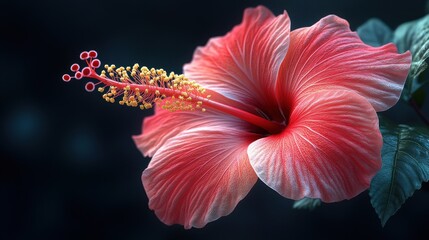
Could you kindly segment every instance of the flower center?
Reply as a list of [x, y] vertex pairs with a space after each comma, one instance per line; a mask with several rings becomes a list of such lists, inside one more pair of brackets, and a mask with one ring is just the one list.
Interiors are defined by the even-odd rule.
[[194, 111], [198, 110], [204, 112], [208, 109], [214, 109], [241, 119], [249, 123], [262, 128], [272, 134], [280, 132], [285, 126], [278, 123], [248, 112], [238, 108], [240, 104], [230, 99], [227, 101], [222, 101], [225, 97], [214, 91], [206, 89], [194, 81], [188, 79], [183, 74], [179, 75], [172, 72], [167, 74], [166, 70], [142, 67], [135, 63], [132, 67], [117, 67], [114, 65], [104, 65], [105, 70], [99, 74], [94, 70], [101, 66], [101, 62], [97, 58], [97, 52], [92, 51], [80, 53], [80, 58], [85, 61], [87, 66], [80, 71], [80, 66], [76, 63], [72, 65], [70, 69], [75, 73], [73, 77], [68, 74], [64, 74], [62, 79], [68, 83], [72, 78], [79, 80], [84, 77], [97, 80], [97, 83], [87, 82], [85, 88], [88, 92], [92, 92], [100, 84], [98, 91], [104, 93], [102, 96], [107, 102], [114, 103], [120, 97], [119, 104], [134, 107], [138, 107], [143, 110], [152, 108], [154, 104], [166, 110], [173, 111]]

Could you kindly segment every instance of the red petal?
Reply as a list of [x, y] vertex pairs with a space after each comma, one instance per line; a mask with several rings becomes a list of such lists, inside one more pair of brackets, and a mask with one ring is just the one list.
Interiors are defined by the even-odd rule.
[[305, 197], [318, 198], [326, 202], [332, 202], [352, 198], [369, 187], [370, 180], [381, 167], [381, 156], [382, 138], [378, 126], [378, 119], [375, 111], [366, 99], [352, 91], [346, 90], [337, 90], [332, 89], [314, 89], [310, 92], [306, 92], [292, 108], [289, 125], [282, 133], [257, 140], [251, 144], [248, 149], [249, 159], [259, 178], [269, 186], [285, 197], [297, 200]]
[[149, 207], [154, 210], [159, 219], [166, 224], [182, 224], [186, 228], [196, 227], [201, 228], [208, 223], [231, 213], [240, 200], [245, 197], [257, 180], [257, 176], [250, 165], [246, 151], [249, 143], [256, 139], [254, 135], [238, 131], [230, 128], [211, 127], [209, 128], [201, 128], [184, 131], [177, 136], [168, 140], [162, 148], [157, 151], [148, 167], [143, 173], [142, 178], [143, 184], [149, 199]]
[[377, 111], [386, 110], [394, 105], [398, 100], [407, 76], [410, 67], [411, 59], [410, 53], [398, 54], [396, 48], [392, 43], [377, 48], [369, 46], [363, 43], [355, 32], [351, 32], [347, 21], [336, 16], [331, 15], [324, 18], [314, 25], [310, 27], [297, 29], [291, 32], [289, 50], [286, 58], [281, 67], [278, 85], [278, 96], [294, 96], [311, 87], [318, 86], [342, 86], [355, 91], [367, 99]]
[[286, 12], [276, 18], [266, 7], [259, 6], [259, 7], [245, 10], [242, 23], [236, 27], [224, 37], [212, 38], [205, 47], [200, 47], [196, 49], [192, 62], [184, 66], [185, 75], [207, 88], [218, 92], [232, 99], [264, 109], [264, 105], [268, 96], [266, 93], [274, 91], [274, 86], [280, 65], [286, 54], [289, 44], [290, 22], [289, 18]]
[[222, 114], [212, 110], [206, 112], [194, 111], [195, 112], [187, 111], [183, 111], [171, 112], [157, 108], [155, 110], [155, 115], [144, 119], [142, 129], [142, 134], [132, 137], [137, 147], [142, 153], [145, 156], [152, 157], [159, 148], [161, 148], [164, 143], [181, 132], [185, 130], [201, 126], [209, 126], [213, 127], [224, 126], [236, 127], [236, 129], [241, 129], [244, 131], [250, 130], [247, 126], [251, 127], [246, 123], [239, 119], [234, 117]]

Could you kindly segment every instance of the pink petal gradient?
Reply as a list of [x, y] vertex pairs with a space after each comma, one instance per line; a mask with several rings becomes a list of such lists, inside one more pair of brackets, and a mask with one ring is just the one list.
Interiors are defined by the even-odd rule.
[[249, 144], [257, 138], [256, 134], [247, 133], [234, 128], [211, 126], [207, 126], [184, 131], [169, 140], [157, 151], [149, 165], [142, 175], [142, 181], [149, 199], [149, 207], [154, 210], [159, 219], [166, 224], [182, 224], [187, 229], [194, 227], [200, 228], [213, 221], [232, 212], [240, 200], [244, 198], [257, 181], [257, 177], [249, 162], [246, 151]]
[[217, 112], [218, 111], [211, 110], [203, 113], [199, 111], [184, 111], [170, 112], [157, 107], [155, 110], [155, 115], [144, 119], [142, 129], [142, 134], [134, 136], [132, 137], [137, 147], [142, 153], [144, 156], [153, 157], [156, 151], [160, 148], [171, 138], [188, 129], [204, 126], [211, 126], [218, 127], [225, 126], [234, 127], [243, 131], [252, 131], [253, 126], [237, 118]]
[[[142, 181], [149, 200], [149, 206], [164, 224], [182, 224], [185, 228], [202, 227], [208, 223], [229, 214], [248, 193], [259, 177], [265, 183], [283, 196], [291, 199], [316, 198], [326, 202], [333, 202], [351, 198], [368, 188], [372, 178], [381, 167], [382, 137], [380, 133], [376, 112], [388, 109], [398, 101], [411, 64], [411, 53], [398, 54], [393, 43], [376, 48], [364, 44], [355, 33], [350, 31], [347, 21], [335, 16], [325, 17], [313, 26], [290, 31], [290, 21], [286, 12], [276, 17], [264, 6], [245, 10], [242, 23], [224, 36], [211, 39], [206, 46], [197, 48], [192, 61], [184, 66], [185, 76], [205, 87], [211, 99], [203, 103], [208, 105], [207, 112], [170, 112], [156, 108], [154, 117], [145, 118], [142, 135], [132, 137], [143, 155], [153, 157], [148, 167], [142, 174]], [[243, 114], [242, 110], [280, 124], [285, 124], [285, 128], [263, 128], [270, 124], [255, 117]], [[226, 107], [209, 108], [217, 105]], [[259, 126], [250, 125], [246, 120]]]
[[291, 32], [289, 49], [285, 60], [282, 64], [277, 84], [277, 93], [280, 102], [300, 94], [308, 88], [326, 86], [342, 86], [355, 91], [366, 98], [377, 111], [384, 111], [391, 107], [398, 101], [410, 67], [411, 59], [410, 51], [399, 55], [394, 44], [388, 44], [377, 48], [364, 44], [355, 32], [351, 32], [347, 21], [336, 16], [331, 15], [322, 19], [311, 27], [297, 29]]
[[207, 88], [218, 92], [232, 99], [260, 108], [264, 108], [268, 98], [271, 97], [275, 104], [275, 99], [273, 94], [267, 96], [267, 92], [274, 92], [274, 87], [280, 65], [286, 54], [289, 44], [290, 22], [289, 18], [286, 12], [276, 17], [266, 7], [260, 6], [259, 7], [246, 9], [244, 13], [243, 21], [224, 37], [217, 37], [210, 40], [205, 47], [200, 47], [196, 49], [192, 62], [184, 66], [184, 73], [187, 77], [196, 81], [203, 86]]
[[325, 202], [333, 202], [352, 198], [369, 187], [370, 180], [381, 167], [381, 155], [382, 139], [378, 124], [378, 118], [374, 109], [366, 99], [352, 91], [333, 88], [313, 89], [303, 93], [292, 105], [289, 125], [282, 133], [257, 140], [251, 144], [248, 149], [249, 159], [259, 178], [270, 187], [285, 197], [297, 200], [305, 197], [318, 198]]

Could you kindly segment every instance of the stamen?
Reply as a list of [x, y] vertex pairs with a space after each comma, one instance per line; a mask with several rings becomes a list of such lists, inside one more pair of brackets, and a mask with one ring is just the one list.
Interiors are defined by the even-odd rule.
[[[94, 58], [98, 55], [96, 51], [92, 50], [90, 51], [85, 51], [80, 54], [80, 58], [85, 61], [87, 66], [80, 71], [80, 66], [77, 64], [73, 64], [70, 69], [75, 73], [73, 77], [67, 74], [63, 75], [63, 80], [67, 82], [73, 78], [78, 79], [85, 77], [95, 79], [106, 86], [98, 88], [98, 91], [104, 93], [102, 96], [105, 101], [112, 103], [119, 98], [118, 104], [145, 109], [152, 108], [155, 104], [169, 111], [188, 110], [196, 110], [205, 111], [202, 107], [203, 101], [200, 100], [208, 97], [204, 95], [205, 89], [195, 82], [190, 80], [184, 76], [176, 74], [172, 72], [168, 74], [165, 70], [145, 67], [140, 67], [139, 64], [135, 64], [131, 67], [116, 67], [116, 65], [104, 65], [104, 70], [99, 74], [95, 73], [95, 69], [101, 66], [101, 61]], [[95, 84], [89, 81], [85, 86], [85, 91], [92, 92], [95, 88]], [[107, 86], [107, 92], [104, 91]]]
[[[81, 52], [80, 57], [87, 65], [79, 72], [80, 66], [75, 63], [69, 68], [74, 73], [74, 77], [64, 73], [62, 77], [63, 81], [68, 82], [73, 78], [78, 80], [84, 77], [94, 79], [99, 83], [87, 82], [85, 86], [86, 91], [91, 92], [95, 90], [97, 84], [102, 84], [96, 89], [101, 93], [103, 98], [106, 102], [113, 103], [117, 101], [119, 104], [142, 109], [149, 109], [156, 105], [164, 109], [171, 111], [193, 111], [197, 110], [203, 112], [208, 108], [214, 109], [244, 120], [250, 123], [265, 129], [271, 133], [276, 133], [282, 130], [284, 125], [253, 114], [234, 106], [234, 104], [226, 104], [219, 99], [226, 98], [220, 94], [213, 91], [208, 91], [216, 95], [216, 99], [211, 99], [211, 95], [206, 93], [206, 89], [194, 81], [189, 79], [182, 74], [168, 73], [162, 69], [149, 68], [144, 66], [140, 67], [139, 64], [125, 67], [106, 64], [100, 74], [97, 74], [95, 70], [101, 66], [101, 61], [96, 58], [98, 54], [95, 50]], [[235, 100], [229, 99], [228, 102], [231, 103]]]

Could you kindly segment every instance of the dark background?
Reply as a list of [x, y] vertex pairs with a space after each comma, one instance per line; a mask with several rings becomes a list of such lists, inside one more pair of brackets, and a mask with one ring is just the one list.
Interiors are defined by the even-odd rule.
[[[61, 75], [68, 72], [71, 64], [78, 61], [78, 54], [83, 50], [97, 49], [103, 63], [114, 63], [118, 65], [130, 65], [136, 62], [150, 66], [161, 67], [169, 71], [181, 72], [182, 65], [190, 61], [196, 46], [204, 45], [210, 37], [223, 35], [240, 22], [244, 8], [264, 4], [278, 15], [286, 8], [291, 18], [293, 28], [310, 25], [327, 14], [335, 14], [348, 19], [353, 30], [371, 17], [378, 17], [394, 28], [401, 23], [421, 17], [425, 14], [425, 0], [396, 1], [350, 0], [311, 1], [307, 0], [235, 1], [228, 0], [210, 1], [129, 1], [1, 1], [0, 6], [0, 34], [1, 94], [0, 145], [1, 149], [0, 172], [0, 239], [270, 239], [419, 239], [429, 228], [429, 192], [418, 191], [386, 225], [382, 228], [365, 192], [352, 200], [333, 204], [325, 204], [312, 212], [292, 210], [293, 201], [283, 198], [260, 182], [229, 216], [221, 218], [202, 229], [184, 230], [182, 226], [164, 226], [147, 207], [148, 201], [140, 181], [141, 172], [147, 166], [149, 159], [143, 158], [131, 140], [131, 135], [140, 134], [142, 117], [152, 113], [105, 103], [98, 93], [86, 93], [82, 82], [63, 83]], [[417, 121], [415, 114], [399, 107], [390, 115], [407, 117], [396, 121]]]

